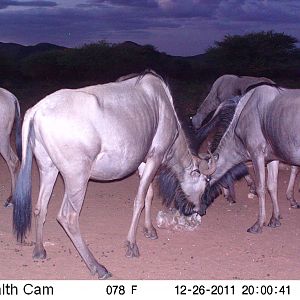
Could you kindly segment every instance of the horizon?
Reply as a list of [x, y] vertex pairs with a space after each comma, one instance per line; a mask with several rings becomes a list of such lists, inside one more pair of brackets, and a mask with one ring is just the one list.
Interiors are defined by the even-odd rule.
[[[69, 47], [52, 43], [46, 42], [41, 42], [39, 43], [26, 45], [18, 43], [12, 42], [6, 42], [0, 41], [0, 44], [4, 44], [6, 45], [10, 44], [25, 47], [35, 47], [39, 45], [50, 45], [64, 48], [69, 49], [71, 49], [83, 47], [86, 45], [96, 44], [102, 41], [97, 41], [89, 43], [79, 46]], [[140, 47], [147, 46], [147, 45], [154, 46], [149, 44], [142, 45], [132, 41], [126, 40], [128, 41], [124, 41], [117, 43], [110, 43], [106, 41], [108, 44], [114, 44], [118, 45], [126, 43], [133, 43]], [[199, 55], [205, 54], [205, 52], [201, 53], [200, 53], [193, 55], [189, 56], [177, 56], [179, 57], [191, 57]], [[156, 47], [155, 50], [161, 53], [165, 53], [163, 51], [159, 51]], [[176, 57], [177, 55], [173, 55], [166, 53], [167, 55]]]
[[140, 45], [152, 45], [160, 52], [164, 52], [173, 56], [192, 56], [205, 53], [208, 48], [214, 46], [214, 42], [222, 40], [227, 35], [242, 35], [253, 32], [266, 31], [272, 31], [288, 34], [300, 40], [300, 2], [295, 0], [240, 0], [214, 0], [210, 1], [198, 0], [188, 0], [184, 1], [174, 0], [35, 0], [31, 1], [11, 0], [2, 0], [0, 4], [0, 40], [4, 43], [14, 43], [26, 46], [31, 46], [41, 43], [48, 43], [60, 46], [72, 48], [98, 42], [102, 40], [113, 44], [131, 41]]

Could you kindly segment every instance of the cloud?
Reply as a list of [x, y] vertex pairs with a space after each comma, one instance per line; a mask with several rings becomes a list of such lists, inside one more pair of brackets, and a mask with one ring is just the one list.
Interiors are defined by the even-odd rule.
[[5, 0], [1, 0], [0, 5], [0, 9], [4, 9], [10, 6], [29, 7], [53, 7], [57, 5], [57, 3], [52, 1], [42, 1], [38, 0], [34, 1], [21, 1]]
[[274, 1], [264, 0], [266, 1], [254, 0], [243, 1], [237, 0], [223, 0], [218, 7], [216, 14], [219, 19], [233, 22], [236, 21], [245, 23], [250, 22], [256, 22], [271, 23], [275, 25], [277, 23], [294, 23], [300, 21], [300, 1]]
[[221, 0], [213, 0], [209, 1], [201, 0], [184, 0], [186, 1], [178, 0], [127, 0], [90, 0], [85, 3], [78, 6], [81, 7], [97, 7], [102, 8], [110, 7], [111, 9], [120, 10], [120, 9], [124, 10], [124, 13], [134, 13], [142, 15], [148, 14], [150, 16], [157, 18], [169, 17], [176, 18], [205, 17], [212, 17], [214, 11], [217, 7]]
[[125, 40], [130, 40], [142, 44], [152, 44], [160, 50], [171, 54], [182, 55], [190, 55], [202, 53], [208, 46], [212, 46], [215, 40], [220, 40], [227, 34], [243, 34], [256, 31], [267, 30], [273, 30], [287, 33], [299, 38], [300, 6], [300, 1], [274, 0], [146, 0], [80, 0], [73, 1], [69, 0], [41, 1], [0, 1], [2, 8], [9, 5], [24, 5], [16, 9], [0, 9], [0, 31], [1, 41], [29, 44], [41, 42], [49, 42], [67, 46], [76, 46], [105, 39], [109, 42], [121, 42]]
[[157, 8], [158, 6], [155, 0], [105, 0], [89, 0], [85, 3], [80, 4], [77, 6], [82, 7], [101, 7], [101, 8], [109, 6], [109, 7], [120, 8], [141, 8], [145, 9], [152, 8]]

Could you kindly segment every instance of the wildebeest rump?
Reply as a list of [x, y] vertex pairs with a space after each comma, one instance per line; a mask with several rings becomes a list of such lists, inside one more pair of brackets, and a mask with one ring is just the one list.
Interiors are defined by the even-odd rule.
[[263, 77], [239, 76], [226, 74], [218, 78], [213, 84], [211, 89], [209, 93], [198, 108], [197, 113], [193, 116], [192, 121], [193, 126], [197, 129], [202, 126], [203, 122], [210, 113], [217, 109], [217, 108], [222, 102], [227, 100], [235, 96], [241, 96], [254, 87], [265, 83], [273, 85], [276, 85], [275, 82], [270, 79]]
[[[17, 99], [12, 93], [5, 89], [0, 88], [0, 148], [0, 152], [7, 164], [10, 172], [11, 178], [11, 190], [13, 191], [15, 187], [15, 180], [17, 172], [18, 165], [22, 150], [21, 147], [21, 121], [20, 108], [19, 103]], [[17, 157], [12, 148], [10, 142], [10, 136], [15, 121], [15, 132]], [[11, 196], [5, 201], [5, 206], [8, 206], [11, 202]]]
[[264, 225], [266, 216], [265, 207], [265, 182], [266, 184], [265, 164], [267, 164], [268, 173], [267, 188], [271, 196], [273, 207], [273, 213], [268, 225], [272, 227], [276, 227], [280, 225], [280, 214], [277, 199], [277, 185], [278, 167], [279, 161], [292, 165], [300, 166], [300, 138], [299, 134], [300, 118], [300, 90], [291, 90], [267, 86], [261, 86], [252, 90], [242, 97], [237, 107], [234, 117], [214, 154], [217, 158], [215, 173], [211, 177], [211, 181], [207, 186], [202, 197], [199, 211], [200, 215], [204, 215], [208, 206], [210, 205], [218, 194], [219, 188], [219, 183], [223, 180], [224, 176], [228, 176], [232, 167], [237, 166], [246, 161], [251, 160], [255, 171], [259, 204], [258, 220], [247, 231], [255, 233], [261, 232]]
[[14, 199], [14, 228], [18, 238], [22, 240], [30, 226], [31, 220], [31, 169], [32, 151], [35, 156], [40, 174], [40, 192], [34, 212], [36, 219], [36, 242], [33, 254], [33, 258], [46, 258], [46, 252], [43, 245], [43, 227], [47, 210], [47, 206], [58, 172], [62, 175], [65, 185], [65, 192], [61, 208], [57, 218], [69, 236], [91, 272], [101, 278], [107, 278], [110, 274], [105, 267], [98, 263], [82, 238], [79, 229], [79, 217], [89, 178], [106, 181], [124, 178], [138, 169], [140, 176], [140, 182], [134, 204], [132, 220], [127, 238], [127, 256], [134, 257], [139, 255], [136, 239], [136, 231], [141, 212], [145, 205], [145, 236], [153, 239], [158, 236], [151, 222], [150, 211], [153, 196], [152, 181], [160, 167], [162, 177], [161, 184], [179, 184], [178, 190], [185, 196], [172, 193], [164, 188], [167, 203], [176, 202], [175, 206], [183, 212], [191, 207], [190, 202], [198, 207], [200, 194], [205, 184], [205, 176], [211, 173], [215, 167], [201, 166], [202, 160], [192, 153], [174, 110], [172, 97], [166, 84], [161, 77], [152, 71], [148, 71], [140, 76], [118, 82], [87, 87], [75, 90], [66, 89], [58, 91], [46, 97], [26, 112], [23, 123], [22, 134], [23, 149], [21, 170], [18, 177]]

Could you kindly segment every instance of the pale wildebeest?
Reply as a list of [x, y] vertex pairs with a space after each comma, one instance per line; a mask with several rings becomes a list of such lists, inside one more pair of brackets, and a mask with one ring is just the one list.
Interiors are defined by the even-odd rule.
[[[0, 147], [0, 152], [2, 156], [6, 162], [8, 166], [11, 177], [11, 191], [13, 192], [15, 188], [15, 180], [18, 166], [22, 151], [21, 146], [21, 121], [20, 108], [19, 103], [17, 99], [12, 93], [5, 89], [0, 88]], [[15, 133], [16, 149], [18, 157], [16, 155], [11, 146], [10, 139], [11, 132], [14, 124], [15, 122]], [[5, 206], [10, 206], [12, 197], [10, 196], [5, 202]]]
[[217, 108], [222, 102], [234, 97], [243, 95], [258, 84], [266, 83], [271, 84], [276, 84], [272, 80], [264, 77], [239, 76], [226, 74], [218, 78], [213, 84], [211, 89], [209, 93], [198, 108], [196, 114], [192, 118], [192, 122], [193, 126], [197, 129], [201, 127], [203, 122], [209, 114], [217, 109]]
[[[198, 148], [208, 136], [211, 131], [215, 131], [213, 141], [210, 145], [210, 151], [213, 152], [216, 150], [221, 139], [232, 119], [236, 108], [242, 96], [237, 96], [222, 102], [218, 107], [211, 119], [206, 124], [196, 131], [196, 139], [198, 144], [194, 147]], [[300, 208], [300, 204], [298, 204], [294, 197], [294, 187], [295, 181], [298, 171], [298, 166], [291, 166], [291, 172], [288, 187], [286, 192], [287, 200], [289, 201], [292, 208]], [[235, 202], [235, 196], [234, 185], [229, 185], [229, 190], [224, 189], [225, 198], [231, 202]], [[248, 179], [246, 180], [250, 188], [250, 192], [256, 193], [255, 188], [254, 181]]]
[[[245, 93], [258, 85], [262, 85], [264, 83], [277, 85], [270, 79], [263, 77], [240, 76], [228, 74], [225, 74], [220, 77], [214, 82], [210, 91], [199, 107], [198, 106], [197, 113], [192, 117], [192, 121], [193, 127], [197, 130], [201, 129], [203, 123], [209, 116], [212, 112], [216, 110], [221, 103], [236, 96], [241, 96], [245, 94]], [[232, 203], [236, 202], [235, 197], [234, 185], [229, 185], [228, 190], [224, 189], [225, 198]], [[255, 187], [254, 183], [252, 179], [248, 174], [245, 177], [251, 193], [255, 194]], [[202, 130], [202, 134], [203, 136], [203, 128]], [[198, 136], [202, 135], [198, 133]]]
[[[300, 107], [300, 90], [289, 90], [265, 85], [256, 88], [247, 93], [240, 101], [230, 124], [213, 155], [217, 157], [215, 173], [210, 177], [210, 181], [207, 185], [201, 199], [199, 214], [204, 216], [207, 208], [213, 201], [220, 192], [220, 185], [224, 185], [245, 173], [246, 169], [242, 164], [251, 159], [254, 168], [256, 179], [256, 185], [259, 202], [259, 209], [258, 218], [254, 225], [249, 228], [247, 232], [256, 233], [261, 232], [266, 220], [265, 203], [265, 184], [267, 181], [267, 188], [271, 197], [273, 206], [273, 213], [268, 225], [272, 227], [280, 226], [280, 214], [277, 199], [277, 181], [279, 160], [291, 165], [300, 165], [300, 138], [299, 133], [300, 119], [299, 115]], [[267, 163], [268, 177], [266, 182], [265, 165]]]
[[[36, 243], [33, 252], [33, 258], [46, 258], [46, 252], [43, 245], [43, 226], [47, 210], [47, 206], [58, 172], [62, 175], [65, 185], [65, 191], [61, 208], [57, 218], [74, 244], [92, 274], [97, 273], [99, 278], [106, 278], [111, 275], [104, 266], [98, 263], [81, 236], [79, 226], [79, 215], [83, 202], [89, 178], [106, 181], [124, 178], [138, 169], [140, 176], [140, 182], [134, 204], [132, 220], [127, 238], [127, 256], [132, 257], [140, 256], [136, 240], [136, 231], [141, 212], [145, 205], [145, 236], [152, 239], [157, 238], [156, 231], [151, 222], [150, 209], [153, 196], [152, 181], [161, 166], [160, 180], [167, 203], [177, 201], [176, 207], [187, 213], [192, 206], [199, 204], [200, 191], [204, 189], [206, 176], [214, 170], [214, 164], [208, 165], [198, 157], [192, 154], [174, 109], [172, 97], [166, 84], [159, 75], [149, 70], [140, 76], [122, 81], [72, 90], [68, 89], [60, 90], [46, 97], [26, 112], [22, 129], [22, 140], [23, 144], [22, 163], [16, 186], [14, 197], [15, 203], [13, 217], [14, 229], [18, 239], [23, 240], [31, 222], [31, 177], [32, 155], [35, 156], [40, 174], [40, 191], [34, 212], [36, 219]], [[167, 186], [174, 186], [178, 183], [177, 189], [170, 191]]]

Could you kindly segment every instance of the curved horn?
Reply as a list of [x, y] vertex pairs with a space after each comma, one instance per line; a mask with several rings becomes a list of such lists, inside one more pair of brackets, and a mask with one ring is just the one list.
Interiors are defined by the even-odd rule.
[[216, 171], [216, 161], [214, 157], [210, 151], [209, 152], [209, 153], [211, 161], [211, 166], [207, 169], [201, 167], [201, 166], [200, 164], [199, 168], [200, 171], [203, 175], [208, 176], [212, 174]]

